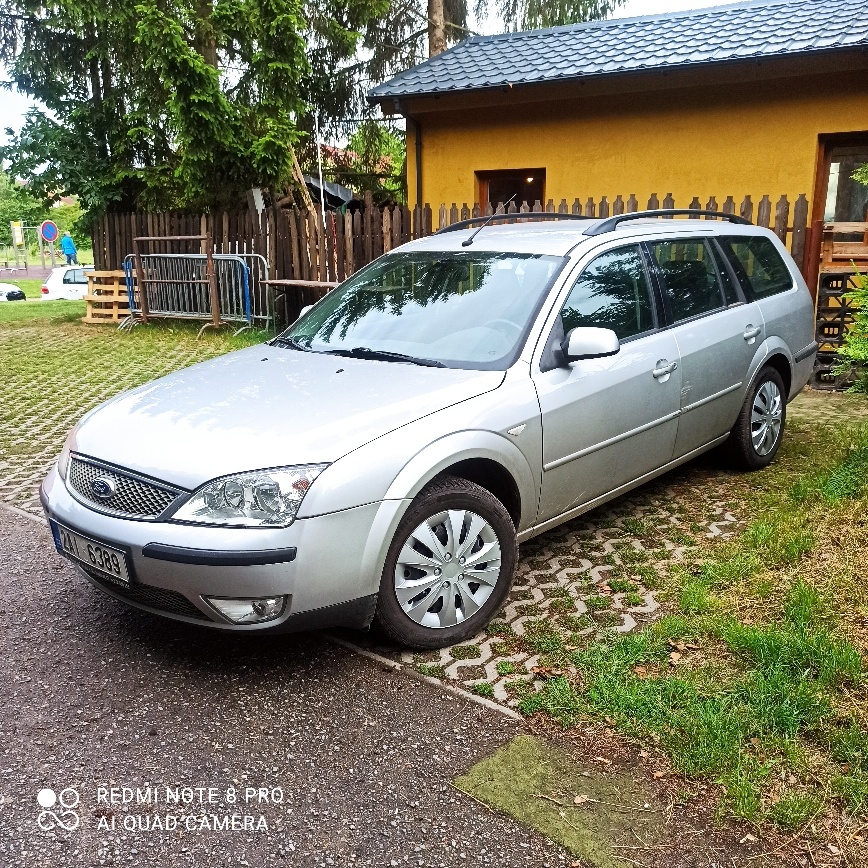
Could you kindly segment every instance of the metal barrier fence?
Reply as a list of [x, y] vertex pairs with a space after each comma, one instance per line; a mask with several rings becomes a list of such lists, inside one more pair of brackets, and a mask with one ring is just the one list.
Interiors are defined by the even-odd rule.
[[[158, 253], [139, 255], [138, 272], [134, 254], [126, 256], [123, 263], [129, 298], [131, 324], [145, 311], [147, 316], [201, 320], [211, 320], [213, 314], [206, 254], [176, 254]], [[267, 287], [260, 285], [261, 263], [253, 260], [249, 266], [244, 255], [213, 254], [212, 259], [217, 285], [220, 321], [245, 323], [252, 326], [254, 318], [268, 325], [273, 314], [269, 309]], [[251, 264], [256, 268], [256, 293], [257, 309], [254, 313], [251, 301]], [[263, 258], [247, 255], [252, 260]], [[147, 306], [143, 309], [142, 295]]]

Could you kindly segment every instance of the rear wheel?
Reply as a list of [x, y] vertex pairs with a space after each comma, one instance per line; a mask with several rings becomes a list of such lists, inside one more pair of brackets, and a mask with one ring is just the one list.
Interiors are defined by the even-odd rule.
[[518, 554], [515, 528], [504, 505], [484, 488], [458, 477], [445, 477], [427, 486], [414, 500], [398, 527], [387, 556], [381, 583], [375, 619], [382, 630], [398, 643], [417, 648], [436, 648], [462, 641], [477, 634], [500, 608], [510, 589]]
[[760, 373], [749, 391], [727, 443], [727, 450], [731, 465], [744, 470], [759, 470], [771, 463], [781, 443], [786, 421], [786, 391], [781, 375], [774, 368], [766, 367]]

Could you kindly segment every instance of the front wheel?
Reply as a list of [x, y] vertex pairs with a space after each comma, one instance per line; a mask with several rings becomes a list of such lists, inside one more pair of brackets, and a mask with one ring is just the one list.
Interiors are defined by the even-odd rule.
[[484, 488], [461, 478], [445, 477], [431, 483], [417, 496], [399, 525], [388, 552], [381, 582], [375, 619], [379, 627], [394, 640], [406, 646], [422, 649], [437, 648], [465, 640], [481, 631], [502, 605], [510, 589], [518, 555], [515, 527], [504, 505]]
[[786, 421], [786, 396], [784, 383], [778, 371], [767, 366], [760, 373], [749, 391], [726, 445], [731, 464], [739, 469], [748, 470], [762, 469], [771, 463], [781, 443]]

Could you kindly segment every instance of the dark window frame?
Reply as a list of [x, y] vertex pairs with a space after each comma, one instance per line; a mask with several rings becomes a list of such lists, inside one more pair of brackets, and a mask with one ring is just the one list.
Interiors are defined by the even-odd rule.
[[[738, 235], [723, 235], [715, 239], [717, 245], [724, 260], [735, 277], [747, 300], [751, 302], [758, 302], [793, 290], [798, 286], [784, 258], [777, 249], [772, 241], [764, 235], [754, 234]], [[764, 239], [770, 246], [774, 253], [779, 259], [790, 279], [790, 285], [773, 293], [759, 296], [755, 295], [748, 275], [744, 271], [738, 258], [733, 252], [736, 262], [732, 262], [731, 258], [727, 253], [723, 243], [723, 239], [733, 239], [737, 241], [744, 238], [746, 242], [757, 239]]]
[[[655, 238], [642, 243], [643, 252], [646, 259], [646, 266], [653, 276], [657, 287], [658, 299], [663, 315], [663, 324], [662, 328], [666, 329], [692, 322], [717, 314], [731, 306], [727, 302], [716, 260], [709, 236], [677, 236], [668, 238]], [[715, 265], [714, 273], [722, 306], [683, 319], [675, 320], [670, 302], [669, 295], [664, 276], [656, 261], [651, 245], [657, 243], [687, 243], [702, 243], [710, 259]]]

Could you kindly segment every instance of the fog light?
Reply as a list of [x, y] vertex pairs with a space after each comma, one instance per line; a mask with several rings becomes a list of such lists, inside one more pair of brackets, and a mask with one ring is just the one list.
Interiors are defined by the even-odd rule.
[[220, 598], [206, 597], [205, 599], [232, 623], [241, 624], [259, 623], [272, 620], [279, 617], [284, 611], [287, 596], [277, 596], [262, 598]]

